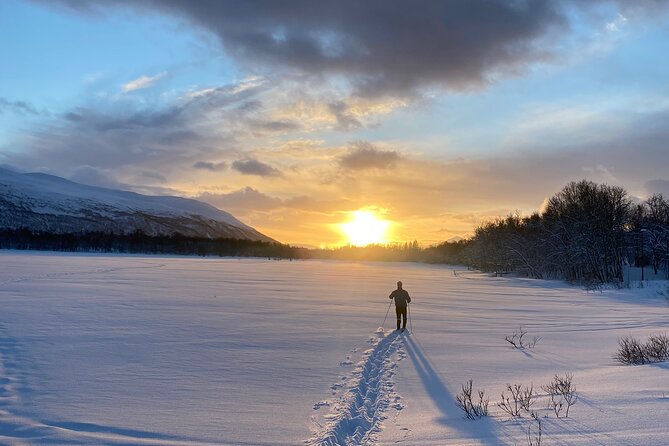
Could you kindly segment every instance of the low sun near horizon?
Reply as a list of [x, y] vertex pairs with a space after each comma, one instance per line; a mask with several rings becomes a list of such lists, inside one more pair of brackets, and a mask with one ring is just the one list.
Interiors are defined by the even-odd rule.
[[350, 213], [350, 221], [337, 225], [345, 238], [344, 244], [349, 244], [355, 246], [364, 246], [372, 244], [381, 244], [388, 243], [388, 231], [391, 225], [391, 221], [383, 220], [373, 211], [362, 209]]

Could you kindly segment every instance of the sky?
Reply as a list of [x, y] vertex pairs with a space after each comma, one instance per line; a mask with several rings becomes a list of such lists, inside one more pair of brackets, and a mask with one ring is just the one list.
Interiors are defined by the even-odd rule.
[[669, 0], [442, 1], [356, 0], [323, 1], [145, 0], [5, 0], [0, 3], [0, 165], [23, 171], [46, 172], [90, 185], [196, 198], [225, 210], [269, 236], [286, 243], [310, 246], [333, 246], [347, 242], [340, 226], [359, 210], [373, 212], [387, 230], [385, 242], [419, 241], [423, 246], [469, 235], [480, 222], [512, 212], [531, 213], [569, 182], [584, 179], [623, 187], [636, 199], [669, 190]]

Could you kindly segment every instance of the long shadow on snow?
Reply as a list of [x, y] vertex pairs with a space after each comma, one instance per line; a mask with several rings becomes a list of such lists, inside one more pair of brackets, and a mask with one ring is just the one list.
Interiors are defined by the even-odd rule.
[[[40, 444], [62, 445], [66, 441], [71, 444], [92, 444], [122, 446], [136, 445], [140, 442], [150, 444], [215, 444], [198, 438], [181, 436], [98, 424], [79, 422], [54, 422], [35, 419], [32, 410], [25, 411], [24, 399], [36, 392], [27, 383], [24, 369], [31, 367], [17, 339], [9, 336], [4, 325], [0, 323], [0, 412], [5, 412], [5, 416], [0, 417], [0, 437], [10, 440], [30, 441]], [[59, 435], [62, 430], [69, 431], [73, 435], [82, 434], [81, 438], [63, 440]], [[111, 435], [113, 437], [106, 440], [97, 438], [93, 441], [87, 434]], [[257, 443], [248, 443], [248, 445], [263, 446]]]
[[441, 414], [437, 420], [441, 424], [452, 428], [471, 438], [476, 438], [486, 445], [494, 446], [507, 445], [497, 438], [495, 429], [491, 421], [485, 417], [474, 421], [465, 419], [452, 394], [447, 388], [421, 346], [415, 341], [413, 336], [403, 338], [407, 354], [411, 360], [417, 372], [426, 391]]

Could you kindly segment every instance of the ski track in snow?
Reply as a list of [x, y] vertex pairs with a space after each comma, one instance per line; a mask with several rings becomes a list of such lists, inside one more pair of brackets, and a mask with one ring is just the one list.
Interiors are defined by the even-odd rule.
[[[390, 408], [400, 412], [404, 406], [400, 403], [401, 398], [396, 392], [393, 378], [399, 361], [406, 357], [401, 340], [403, 335], [397, 332], [393, 332], [383, 337], [376, 337], [373, 343], [373, 348], [364, 352], [351, 378], [347, 389], [343, 396], [333, 402], [323, 401], [314, 404], [314, 411], [327, 406], [331, 407], [330, 413], [326, 415], [324, 424], [319, 423], [315, 417], [311, 417], [318, 428], [309, 440], [304, 441], [307, 446], [364, 446], [374, 444], [383, 427], [383, 421], [388, 418], [387, 413]], [[342, 387], [342, 382], [331, 386], [333, 394]]]

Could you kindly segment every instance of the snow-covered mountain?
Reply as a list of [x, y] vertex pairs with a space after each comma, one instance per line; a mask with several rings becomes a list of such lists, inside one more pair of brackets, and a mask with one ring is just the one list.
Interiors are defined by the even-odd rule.
[[55, 176], [39, 173], [17, 173], [0, 167], [0, 228], [24, 228], [64, 233], [84, 231], [101, 231], [119, 233], [131, 233], [139, 229], [149, 235], [166, 235], [177, 233], [187, 236], [197, 236], [214, 238], [223, 237], [252, 240], [275, 241], [243, 223], [230, 214], [205, 203], [192, 199], [170, 196], [149, 196], [127, 191], [108, 189], [80, 184]]

